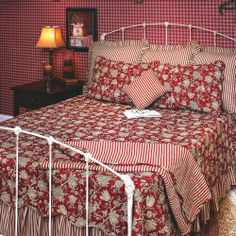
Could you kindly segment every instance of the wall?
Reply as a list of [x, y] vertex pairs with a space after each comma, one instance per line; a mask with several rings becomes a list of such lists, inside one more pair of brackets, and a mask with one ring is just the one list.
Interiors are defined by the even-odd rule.
[[[132, 0], [60, 0], [58, 3], [51, 0], [0, 0], [0, 5], [1, 9], [0, 16], [0, 66], [0, 113], [8, 114], [12, 114], [12, 92], [10, 88], [15, 85], [21, 84], [41, 79], [42, 69], [42, 61], [47, 60], [48, 54], [43, 50], [34, 47], [37, 41], [42, 27], [48, 25], [57, 25], [63, 28], [64, 39], [65, 37], [65, 11], [66, 7], [94, 7], [98, 9], [98, 29], [99, 35], [104, 32], [129, 24], [147, 22], [161, 22], [165, 21], [191, 24], [213, 29], [235, 38], [236, 20], [236, 16], [235, 11], [229, 11], [225, 12], [224, 16], [220, 16], [218, 8], [222, 0], [177, 0], [168, 0], [164, 1], [158, 0], [144, 0], [143, 5], [135, 5]], [[75, 72], [79, 78], [84, 78], [86, 73], [87, 61], [87, 53], [78, 51], [75, 55], [77, 67]], [[60, 73], [60, 69], [62, 62], [61, 57], [62, 51], [55, 53], [56, 73]], [[154, 41], [162, 31], [157, 31], [153, 33], [149, 32], [151, 41]], [[213, 38], [207, 36], [204, 43], [208, 44], [211, 42]], [[183, 41], [187, 40], [181, 36], [179, 41]], [[223, 46], [233, 47], [232, 43]], [[174, 32], [171, 41], [176, 37]]]

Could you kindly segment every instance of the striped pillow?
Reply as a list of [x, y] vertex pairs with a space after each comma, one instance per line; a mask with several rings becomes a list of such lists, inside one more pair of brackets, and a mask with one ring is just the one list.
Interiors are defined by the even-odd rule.
[[102, 41], [94, 42], [92, 46], [89, 50], [88, 59], [88, 76], [87, 74], [88, 83], [90, 86], [92, 80], [94, 65], [96, 60], [98, 56], [101, 56], [114, 61], [122, 61], [126, 63], [131, 63], [135, 64], [141, 62], [142, 54], [148, 49], [148, 45], [147, 41], [128, 40], [126, 41], [119, 41], [115, 42], [109, 41]]
[[185, 65], [190, 63], [192, 59], [193, 56], [200, 52], [201, 48], [200, 44], [195, 43], [191, 43], [193, 44], [185, 45], [165, 45], [167, 46], [151, 44], [149, 46], [149, 50], [145, 52], [142, 58], [142, 61], [145, 62], [160, 61], [162, 64], [167, 63], [174, 65], [180, 64]]
[[154, 74], [153, 70], [149, 69], [148, 71], [144, 71], [139, 78], [138, 78], [132, 82], [128, 85], [127, 84], [124, 88], [125, 93], [129, 96], [137, 109], [143, 109], [147, 107], [151, 104], [159, 97], [168, 92], [167, 88], [161, 84]]
[[201, 49], [202, 47], [201, 51], [203, 52], [207, 52], [220, 53], [234, 55], [236, 55], [236, 49], [232, 48], [223, 48], [219, 47], [203, 46], [202, 44]]
[[225, 65], [225, 70], [224, 74], [223, 87], [222, 96], [223, 108], [224, 110], [229, 112], [236, 113], [236, 54], [233, 54], [233, 50], [232, 49], [232, 54], [219, 53], [213, 52], [202, 52], [198, 54], [194, 57], [193, 62], [196, 64], [200, 64], [212, 62], [219, 60], [224, 61]]

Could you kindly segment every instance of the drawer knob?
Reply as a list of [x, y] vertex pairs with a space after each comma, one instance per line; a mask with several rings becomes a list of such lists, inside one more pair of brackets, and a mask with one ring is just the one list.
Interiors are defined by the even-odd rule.
[[30, 98], [29, 101], [30, 103], [34, 103], [35, 102], [35, 98]]

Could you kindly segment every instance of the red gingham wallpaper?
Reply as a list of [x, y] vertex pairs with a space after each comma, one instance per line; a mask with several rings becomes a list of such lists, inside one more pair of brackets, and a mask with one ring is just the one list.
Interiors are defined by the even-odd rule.
[[[70, 7], [97, 8], [98, 12], [98, 33], [106, 32], [119, 27], [137, 23], [150, 22], [162, 22], [166, 21], [200, 26], [212, 29], [225, 34], [231, 37], [236, 37], [236, 16], [235, 11], [226, 11], [222, 17], [218, 9], [223, 0], [167, 0], [163, 1], [153, 0], [145, 0], [142, 5], [134, 4], [134, 0], [102, 0], [98, 1], [94, 0], [53, 0], [0, 0], [0, 5], [1, 9], [0, 16], [0, 99], [0, 114], [12, 114], [13, 106], [13, 95], [10, 88], [16, 85], [38, 80], [42, 79], [42, 61], [47, 61], [48, 57], [48, 52], [35, 47], [37, 41], [42, 27], [48, 25], [57, 25], [62, 27], [65, 40], [65, 8]], [[76, 76], [82, 79], [85, 78], [87, 63], [87, 52], [73, 52], [76, 63]], [[164, 43], [163, 28], [162, 29], [148, 30], [148, 37], [151, 42]], [[183, 29], [177, 37], [176, 30], [172, 30], [170, 36], [170, 44], [176, 41], [184, 43], [186, 41], [187, 32]], [[65, 53], [65, 49], [55, 52], [54, 57], [55, 72], [61, 74], [62, 58], [61, 54]], [[203, 38], [199, 38], [198, 32], [194, 32], [196, 38], [207, 44], [212, 44], [212, 39], [211, 35], [207, 35]], [[132, 38], [140, 35], [140, 32], [132, 31], [126, 37]], [[233, 44], [220, 42], [221, 46], [233, 47]]]

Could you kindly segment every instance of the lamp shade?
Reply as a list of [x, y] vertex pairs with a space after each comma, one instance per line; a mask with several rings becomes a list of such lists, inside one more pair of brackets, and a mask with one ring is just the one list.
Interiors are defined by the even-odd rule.
[[62, 36], [61, 28], [60, 28], [56, 26], [50, 27], [51, 26], [47, 26], [42, 29], [41, 34], [39, 40], [36, 45], [37, 48], [56, 48], [63, 47], [65, 44], [63, 39]]

